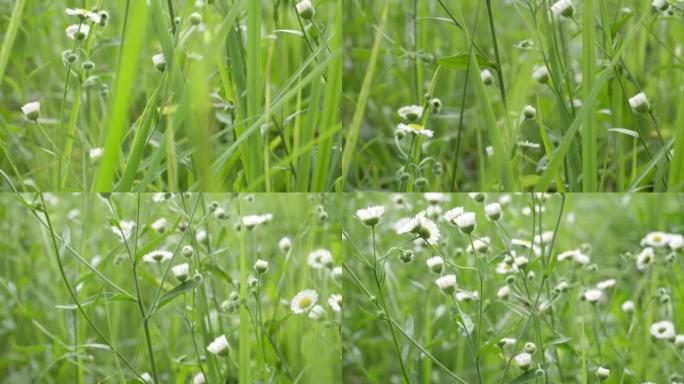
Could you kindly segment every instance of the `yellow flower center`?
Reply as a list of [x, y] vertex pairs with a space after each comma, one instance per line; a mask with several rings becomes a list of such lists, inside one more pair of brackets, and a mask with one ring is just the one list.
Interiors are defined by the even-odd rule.
[[309, 307], [312, 303], [312, 299], [309, 297], [304, 297], [300, 300], [299, 305], [300, 309], [304, 309]]
[[412, 123], [407, 125], [410, 126], [408, 127], [416, 131], [420, 131], [424, 129], [424, 127], [418, 124]]
[[654, 241], [659, 242], [662, 240], [662, 237], [657, 235], [653, 237]]

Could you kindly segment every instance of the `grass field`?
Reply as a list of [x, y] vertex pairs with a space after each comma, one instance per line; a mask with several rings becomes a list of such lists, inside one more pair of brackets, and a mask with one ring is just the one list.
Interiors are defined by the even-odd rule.
[[[684, 310], [683, 263], [684, 197], [680, 194], [657, 195], [581, 194], [540, 196], [488, 194], [483, 204], [464, 194], [440, 195], [405, 194], [392, 196], [368, 192], [347, 200], [344, 227], [344, 284], [346, 305], [343, 316], [343, 382], [348, 383], [392, 382], [429, 383], [675, 383], [684, 382]], [[378, 216], [356, 211], [376, 204], [386, 207], [377, 224], [371, 226]], [[401, 220], [421, 212], [426, 214], [415, 221]]]
[[[681, 41], [684, 37], [681, 1], [647, 1], [627, 0], [585, 1], [513, 0], [463, 2], [458, 0], [356, 1], [345, 2], [345, 59], [343, 112], [346, 139], [342, 167], [345, 190], [440, 191], [662, 191], [682, 191], [684, 185], [684, 109]], [[400, 108], [416, 106], [409, 115]]]
[[[340, 336], [341, 274], [341, 248], [336, 204], [329, 195], [245, 195], [186, 194], [169, 197], [150, 194], [115, 194], [108, 198], [91, 194], [21, 195], [3, 194], [0, 198], [0, 301], [0, 383], [129, 383], [133, 382], [178, 383], [340, 383]], [[294, 300], [300, 291], [315, 290], [304, 295], [308, 300]]]
[[291, 1], [205, 0], [73, 0], [16, 0], [0, 2], [0, 152], [1, 190], [33, 191], [33, 185], [48, 191], [205, 191], [329, 191], [339, 174], [341, 73], [342, 16], [340, 0], [315, 1], [311, 11]]

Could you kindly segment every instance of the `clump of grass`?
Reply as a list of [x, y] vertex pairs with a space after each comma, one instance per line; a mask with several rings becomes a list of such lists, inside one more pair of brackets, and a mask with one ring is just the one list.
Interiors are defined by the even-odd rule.
[[[681, 140], [679, 131], [680, 75], [675, 68], [681, 60], [681, 6], [670, 2], [657, 3], [615, 0], [599, 2], [589, 1], [432, 2], [393, 0], [368, 4], [349, 2], [346, 7], [348, 48], [345, 52], [354, 62], [345, 71], [345, 122], [350, 122], [345, 151], [351, 155], [343, 166], [343, 189], [389, 189], [403, 191], [604, 191], [681, 191], [682, 185], [676, 147]], [[422, 115], [408, 122], [401, 109], [410, 106], [423, 107]], [[633, 104], [634, 95], [645, 94], [644, 105]]]
[[[70, 2], [62, 0], [48, 4], [22, 1], [0, 5], [12, 18], [0, 21], [3, 39], [0, 49], [0, 100], [2, 151], [0, 166], [5, 180], [3, 190], [30, 191], [33, 184], [50, 191], [280, 191], [330, 191], [338, 175], [340, 152], [336, 145], [341, 127], [339, 116], [341, 88], [342, 38], [341, 1], [313, 2], [308, 14], [294, 1], [257, 2], [242, 0], [218, 1], [86, 1], [76, 10]], [[41, 102], [39, 119], [23, 117], [20, 106], [33, 101]]]
[[[22, 259], [2, 258], [1, 296], [9, 311], [2, 313], [6, 325], [0, 347], [3, 376], [20, 382], [89, 382], [106, 378], [122, 382], [258, 382], [265, 381], [314, 383], [322, 381], [334, 383], [340, 381], [341, 269], [339, 228], [332, 222], [336, 207], [323, 195], [116, 194], [110, 196], [89, 194], [6, 194], [0, 197], [2, 229], [12, 234], [5, 245], [8, 254], [23, 254]], [[314, 296], [306, 303], [299, 299], [301, 290]], [[18, 218], [11, 226], [9, 216]]]
[[346, 294], [355, 304], [344, 311], [345, 348], [343, 382], [365, 382], [381, 376], [405, 383], [459, 382], [463, 383], [580, 382], [665, 382], [681, 380], [684, 338], [681, 334], [683, 321], [679, 309], [684, 303], [684, 297], [676, 282], [682, 277], [682, 255], [684, 242], [681, 195], [651, 195], [513, 194], [399, 194], [392, 196], [359, 193], [347, 201], [344, 228], [345, 248]]

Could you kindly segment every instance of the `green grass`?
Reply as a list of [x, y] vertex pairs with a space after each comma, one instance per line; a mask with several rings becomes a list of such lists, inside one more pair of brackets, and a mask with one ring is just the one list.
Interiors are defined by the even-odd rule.
[[[349, 127], [346, 137], [341, 190], [450, 191], [681, 191], [681, 158], [677, 150], [669, 153], [669, 140], [680, 146], [680, 117], [681, 58], [679, 44], [682, 37], [682, 5], [670, 2], [669, 13], [657, 11], [649, 4], [636, 0], [574, 1], [573, 17], [557, 17], [549, 10], [556, 1], [461, 2], [454, 0], [405, 2], [389, 0], [368, 3], [355, 1], [345, 3], [345, 37], [349, 42], [345, 54], [353, 64], [345, 68], [343, 120]], [[396, 140], [395, 131], [402, 120], [396, 111], [406, 105], [429, 106], [425, 97], [440, 99], [442, 107], [438, 113], [430, 112], [424, 127], [435, 132], [432, 139], [420, 139], [417, 147], [409, 136]], [[631, 109], [627, 100], [641, 91], [646, 94], [652, 109], [642, 114]], [[542, 66], [548, 70], [548, 82], [540, 83], [532, 79], [533, 67]], [[523, 108], [533, 106], [544, 119], [523, 117]], [[492, 81], [485, 84], [479, 80], [479, 71], [489, 69]], [[436, 86], [428, 80], [438, 76]], [[666, 156], [656, 156], [664, 148]]]
[[[89, 9], [98, 7], [110, 13], [106, 27], [84, 21], [92, 30], [85, 41], [71, 41], [64, 33], [66, 26], [80, 22], [76, 16], [65, 15], [64, 8], [76, 6], [72, 2], [61, 0], [52, 2], [22, 1], [2, 3], [0, 11], [9, 16], [0, 18], [0, 139], [3, 145], [0, 167], [5, 175], [1, 190], [32, 190], [32, 184], [49, 191], [300, 191], [330, 191], [339, 177], [341, 125], [339, 121], [342, 68], [342, 2], [337, 0], [314, 2], [315, 16], [311, 19], [300, 18], [292, 1], [215, 0], [198, 9], [192, 1], [85, 1], [77, 3]], [[37, 124], [22, 117], [21, 106], [32, 101], [41, 101], [41, 116]], [[163, 53], [167, 63], [163, 73], [152, 65], [152, 55]], [[77, 53], [77, 60], [69, 65], [63, 64], [62, 53], [70, 49]], [[101, 146], [105, 151], [101, 159], [91, 160], [88, 151]], [[190, 17], [194, 13], [201, 15], [201, 24], [193, 25]], [[96, 64], [89, 72], [80, 67], [87, 60]], [[175, 16], [180, 21], [172, 25]]]
[[[497, 221], [487, 220], [482, 204], [465, 194], [440, 195], [440, 202], [427, 203], [427, 195], [413, 194], [389, 195], [377, 193], [356, 193], [345, 199], [344, 244], [345, 296], [356, 305], [345, 307], [343, 323], [344, 363], [343, 382], [373, 382], [393, 377], [396, 382], [539, 383], [599, 383], [595, 372], [599, 366], [611, 370], [606, 383], [667, 382], [683, 376], [684, 351], [668, 341], [651, 337], [651, 324], [663, 320], [671, 321], [681, 333], [684, 292], [678, 282], [682, 276], [682, 250], [673, 251], [667, 246], [654, 247], [656, 258], [644, 271], [637, 268], [637, 255], [647, 246], [642, 239], [655, 230], [682, 235], [684, 195], [676, 194], [624, 195], [620, 194], [516, 195], [487, 194], [485, 204], [501, 200], [503, 216]], [[421, 211], [426, 212], [440, 231], [439, 241], [430, 243], [414, 233], [396, 234], [395, 227], [401, 218], [410, 217]], [[447, 210], [459, 206], [476, 214], [476, 225], [471, 237], [463, 234], [456, 225], [447, 223], [442, 217]], [[371, 229], [354, 216], [355, 210], [379, 204], [387, 208], [379, 223]], [[514, 359], [530, 341], [536, 347], [529, 370], [523, 370]], [[448, 274], [456, 274], [456, 296], [443, 293], [434, 281]], [[613, 278], [615, 286], [601, 288], [602, 296], [596, 304], [580, 299], [584, 293]], [[526, 266], [505, 273], [498, 271], [510, 256], [526, 258]], [[444, 271], [430, 271], [425, 260], [435, 256], [443, 257]], [[583, 264], [564, 258], [563, 252], [575, 250], [588, 258]], [[489, 246], [472, 254], [472, 244], [487, 238]], [[632, 315], [620, 309], [626, 300], [632, 300], [636, 309]], [[399, 258], [407, 251], [413, 251], [413, 261], [405, 262]], [[477, 294], [480, 299], [466, 300], [457, 296], [466, 293]], [[506, 337], [515, 339], [511, 344], [501, 347], [499, 341]], [[394, 355], [397, 334], [401, 355]], [[498, 294], [503, 287], [510, 290], [506, 297]], [[387, 328], [388, 318], [396, 329]]]
[[[158, 382], [187, 382], [202, 372], [209, 383], [227, 382], [330, 383], [340, 382], [340, 317], [327, 303], [330, 294], [342, 293], [341, 283], [328, 268], [315, 269], [307, 264], [307, 254], [320, 247], [332, 251], [334, 265], [341, 265], [337, 204], [326, 195], [263, 195], [189, 194], [167, 198], [146, 194], [113, 194], [110, 199], [92, 194], [1, 194], [0, 225], [9, 237], [3, 236], [0, 281], [1, 310], [0, 373], [3, 382], [85, 383], [98, 381], [137, 382], [147, 373]], [[324, 318], [318, 321], [290, 311], [290, 300], [304, 288], [318, 291], [318, 303], [324, 307]], [[243, 216], [273, 213], [273, 220], [250, 229], [236, 230]], [[206, 348], [218, 335], [225, 335], [232, 348], [226, 357], [209, 353]], [[161, 248], [173, 255], [170, 262], [148, 263], [144, 255]], [[269, 262], [268, 271], [260, 275], [255, 285], [249, 283], [257, 274], [252, 267], [258, 258]], [[188, 279], [180, 283], [170, 267], [190, 263]], [[123, 241], [115, 235], [127, 220], [136, 224]], [[280, 248], [279, 239], [289, 237], [293, 246], [288, 250]], [[182, 252], [184, 246], [193, 246], [194, 254], [187, 258]], [[152, 226], [158, 219], [166, 219], [162, 228]], [[198, 237], [202, 231], [207, 234], [206, 240]]]

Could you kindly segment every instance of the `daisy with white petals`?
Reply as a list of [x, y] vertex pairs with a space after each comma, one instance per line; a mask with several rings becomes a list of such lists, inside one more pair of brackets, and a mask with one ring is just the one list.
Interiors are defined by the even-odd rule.
[[227, 339], [225, 335], [221, 335], [211, 342], [206, 350], [215, 355], [222, 356], [226, 356], [229, 352], [230, 346]]
[[290, 306], [291, 310], [296, 314], [301, 314], [309, 311], [315, 305], [318, 298], [318, 293], [313, 290], [308, 289], [298, 292], [292, 300]]
[[396, 229], [397, 234], [413, 233], [431, 244], [435, 244], [439, 241], [440, 235], [439, 229], [433, 221], [426, 217], [424, 212], [421, 212], [412, 218], [402, 220], [402, 221], [397, 224]]
[[312, 268], [317, 269], [321, 269], [325, 267], [332, 267], [333, 263], [333, 259], [332, 255], [330, 251], [326, 249], [318, 249], [309, 253], [307, 258], [307, 262]]
[[356, 217], [360, 220], [366, 225], [372, 227], [379, 223], [381, 217], [385, 211], [385, 206], [375, 205], [377, 206], [371, 206], [364, 209], [360, 209], [356, 211]]

